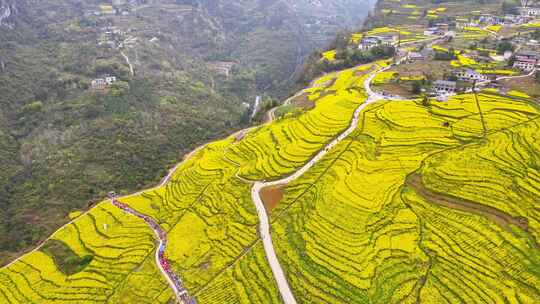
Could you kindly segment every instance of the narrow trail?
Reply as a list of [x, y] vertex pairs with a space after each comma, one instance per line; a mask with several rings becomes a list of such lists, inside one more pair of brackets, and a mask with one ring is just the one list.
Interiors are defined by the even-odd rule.
[[256, 208], [259, 219], [259, 230], [266, 256], [279, 290], [281, 297], [285, 304], [295, 304], [297, 303], [289, 285], [287, 279], [278, 259], [274, 249], [271, 236], [269, 218], [262, 200], [260, 194], [262, 188], [287, 184], [293, 181], [301, 176], [316, 164], [320, 160], [335, 146], [352, 133], [357, 127], [361, 111], [370, 104], [380, 100], [386, 99], [384, 96], [373, 91], [370, 86], [373, 79], [377, 74], [390, 68], [392, 66], [387, 66], [372, 73], [364, 82], [364, 88], [367, 95], [368, 96], [364, 102], [356, 108], [349, 127], [329, 143], [322, 149], [308, 162], [291, 175], [282, 179], [269, 182], [261, 181], [254, 182], [252, 187], [251, 196]]
[[140, 213], [139, 212], [120, 202], [113, 196], [110, 197], [112, 204], [127, 213], [142, 219], [148, 224], [158, 238], [159, 242], [155, 255], [155, 262], [161, 272], [167, 280], [169, 285], [174, 293], [178, 303], [187, 304], [195, 303], [193, 299], [190, 297], [181, 280], [172, 270], [168, 261], [164, 254], [167, 244], [167, 236], [165, 231], [155, 220], [148, 216]]
[[505, 80], [516, 79], [529, 77], [533, 75], [536, 71], [536, 68], [533, 68], [529, 73], [524, 75], [510, 76], [501, 76], [496, 78], [497, 81], [501, 80]]
[[305, 89], [299, 91], [294, 95], [285, 100], [282, 104], [270, 109], [265, 115], [265, 119], [264, 122], [266, 123], [270, 123], [274, 121], [275, 119], [275, 112], [279, 107], [290, 105], [292, 101], [293, 100], [298, 97], [305, 93]]
[[119, 53], [122, 55], [126, 62], [129, 67], [131, 76], [133, 77], [134, 75], [134, 69], [131, 63], [130, 62], [129, 57], [122, 51]]

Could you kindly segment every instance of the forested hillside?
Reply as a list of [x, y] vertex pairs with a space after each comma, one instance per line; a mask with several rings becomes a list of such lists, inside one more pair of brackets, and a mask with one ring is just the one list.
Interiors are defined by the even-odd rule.
[[[286, 92], [296, 67], [315, 46], [320, 46], [341, 27], [358, 23], [367, 13], [366, 2], [328, 1], [314, 4], [310, 1], [157, 1], [150, 0], [106, 1], [62, 0], [58, 1], [0, 0], [0, 164], [0, 263], [35, 244], [68, 220], [69, 212], [86, 208], [109, 191], [128, 192], [154, 184], [188, 151], [200, 144], [250, 124], [255, 96], [263, 95], [263, 107], [271, 98]], [[103, 90], [93, 89], [92, 80], [110, 75], [118, 80]], [[224, 64], [230, 67], [226, 74], [219, 68]]]

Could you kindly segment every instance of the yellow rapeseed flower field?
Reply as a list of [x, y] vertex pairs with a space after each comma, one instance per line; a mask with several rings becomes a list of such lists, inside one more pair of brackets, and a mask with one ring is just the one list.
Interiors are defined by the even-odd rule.
[[[534, 240], [539, 238], [540, 221], [535, 208], [540, 193], [539, 108], [523, 94], [503, 95], [490, 90], [478, 93], [479, 109], [473, 94], [454, 95], [445, 102], [430, 100], [377, 101], [363, 109], [357, 129], [332, 149], [304, 175], [284, 187], [282, 199], [270, 213], [273, 241], [279, 259], [298, 301], [306, 303], [438, 303], [447, 299], [452, 302], [532, 303], [540, 297], [539, 252]], [[153, 218], [167, 231], [168, 243], [165, 254], [193, 297], [200, 303], [282, 303], [257, 231], [258, 217], [251, 198], [251, 180], [271, 180], [293, 173], [348, 126], [355, 109], [366, 100], [363, 83], [376, 67], [388, 64], [382, 61], [323, 76], [304, 91], [315, 106], [294, 116], [258, 126], [205, 146], [180, 165], [166, 185], [119, 199], [134, 209]], [[103, 202], [56, 232], [51, 238], [71, 250], [72, 258], [92, 257], [88, 263], [68, 275], [62, 268], [62, 257], [37, 249], [0, 271], [0, 303], [167, 303], [174, 295], [155, 264], [156, 236], [143, 220], [123, 212], [108, 202]]]

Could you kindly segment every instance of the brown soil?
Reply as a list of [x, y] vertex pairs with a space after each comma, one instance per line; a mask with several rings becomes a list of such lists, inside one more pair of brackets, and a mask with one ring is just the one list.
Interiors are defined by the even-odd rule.
[[309, 93], [304, 93], [302, 94], [293, 100], [294, 107], [295, 106], [301, 108], [305, 110], [309, 110], [314, 108], [315, 104], [314, 102], [310, 101], [308, 97], [309, 95]]
[[483, 216], [489, 219], [504, 229], [509, 230], [509, 225], [511, 224], [517, 226], [526, 231], [528, 230], [528, 219], [521, 217], [514, 217], [505, 212], [493, 207], [484, 205], [464, 199], [436, 192], [427, 188], [423, 182], [422, 177], [418, 174], [410, 174], [406, 180], [406, 185], [415, 190], [417, 194], [421, 195], [425, 199], [433, 203], [450, 208]]
[[359, 77], [367, 74], [372, 72], [375, 68], [375, 67], [373, 64], [370, 68], [363, 70], [357, 70], [354, 72], [354, 76], [357, 77]]
[[400, 65], [389, 70], [398, 72], [400, 77], [405, 77], [420, 76], [426, 74], [432, 75], [433, 79], [441, 79], [445, 71], [449, 71], [451, 68], [448, 61], [425, 60], [421, 60], [408, 64], [404, 65]]
[[533, 76], [513, 79], [508, 79], [499, 81], [503, 86], [511, 90], [516, 90], [524, 92], [531, 96], [531, 97], [536, 98], [540, 97], [540, 89], [535, 80]]
[[276, 207], [283, 197], [284, 193], [283, 186], [275, 186], [273, 187], [268, 187], [261, 189], [260, 194], [262, 200], [266, 208], [267, 212], [269, 212], [269, 213]]
[[402, 97], [412, 97], [415, 95], [411, 93], [409, 89], [410, 85], [409, 85], [405, 83], [397, 84], [399, 83], [386, 83], [375, 87], [375, 90], [388, 93], [392, 95], [398, 95]]

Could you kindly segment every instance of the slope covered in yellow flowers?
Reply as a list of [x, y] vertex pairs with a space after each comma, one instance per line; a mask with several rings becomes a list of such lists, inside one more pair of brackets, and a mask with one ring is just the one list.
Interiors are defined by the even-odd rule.
[[[306, 89], [310, 99], [316, 106], [310, 111], [250, 130], [241, 140], [236, 136], [209, 144], [179, 166], [169, 182], [164, 186], [119, 199], [141, 213], [152, 216], [168, 233], [167, 257], [172, 263], [172, 268], [183, 280], [190, 294], [204, 303], [242, 302], [279, 303], [279, 296], [257, 234], [258, 219], [250, 195], [250, 185], [242, 178], [273, 178], [292, 172], [347, 127], [354, 110], [364, 99], [362, 84], [373, 64], [330, 75], [314, 83], [313, 87]], [[173, 295], [164, 278], [155, 265], [154, 255], [156, 248], [155, 236], [142, 220], [124, 213], [109, 202], [103, 202], [89, 212], [78, 217], [74, 222], [59, 230], [51, 239], [63, 244], [75, 259], [90, 256], [92, 261], [74, 273], [63, 273], [59, 257], [41, 248], [0, 270], [0, 302], [17, 303], [97, 303], [111, 302], [132, 303], [166, 303]]]
[[[524, 97], [510, 97], [485, 91], [478, 94], [478, 104], [472, 94], [457, 95], [445, 102], [412, 100], [375, 102], [366, 107], [356, 130], [336, 146], [303, 176], [284, 187], [284, 197], [271, 212], [272, 238], [280, 261], [298, 303], [473, 303], [488, 302], [531, 303], [540, 296], [538, 237], [540, 220], [536, 204], [540, 195], [539, 108]], [[123, 203], [153, 218], [167, 231], [168, 245], [165, 254], [191, 295], [201, 303], [282, 303], [258, 233], [258, 217], [250, 195], [252, 180], [275, 180], [293, 173], [349, 126], [354, 110], [366, 100], [363, 83], [377, 68], [377, 64], [370, 64], [323, 76], [302, 92], [315, 107], [206, 145], [181, 164], [164, 186], [119, 199]], [[58, 231], [44, 246], [0, 270], [0, 303], [167, 303], [174, 295], [155, 264], [156, 236], [143, 221], [120, 210], [108, 202], [103, 202]], [[73, 260], [80, 261], [79, 267], [67, 267]]]
[[[283, 201], [272, 213], [275, 243], [291, 284], [301, 303], [459, 303], [504, 303], [532, 303], [540, 297], [539, 254], [537, 240], [539, 215], [534, 205], [540, 196], [539, 178], [540, 142], [538, 137], [539, 109], [527, 102], [483, 92], [480, 96], [480, 105], [486, 119], [487, 133], [484, 137], [473, 95], [459, 95], [445, 103], [432, 103], [428, 108], [412, 101], [377, 103], [365, 110], [361, 128], [300, 179], [287, 187]], [[474, 203], [474, 207], [491, 206], [509, 214], [518, 224], [528, 219], [527, 231], [513, 224], [501, 228], [499, 219], [487, 212], [481, 213], [423, 196], [406, 182], [413, 173], [425, 178], [425, 186], [442, 195]]]

